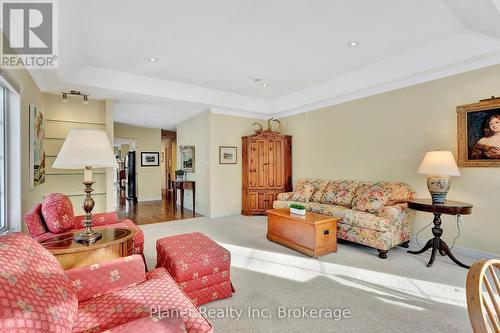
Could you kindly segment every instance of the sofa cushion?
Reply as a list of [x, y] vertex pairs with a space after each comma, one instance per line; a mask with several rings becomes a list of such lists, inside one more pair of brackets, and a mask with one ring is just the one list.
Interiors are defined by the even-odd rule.
[[371, 213], [359, 211], [351, 209], [347, 209], [340, 212], [342, 216], [339, 223], [346, 224], [357, 227], [369, 229], [379, 231], [386, 231], [390, 229], [394, 223], [390, 220], [382, 217], [380, 217]]
[[146, 281], [137, 285], [79, 303], [78, 315], [73, 327], [74, 332], [98, 332], [124, 324], [130, 321], [158, 314], [159, 311], [167, 311], [172, 308], [178, 309], [186, 328], [186, 332], [197, 333], [213, 332], [210, 324], [201, 314], [197, 308], [192, 302], [179, 288], [177, 284], [164, 268], [159, 268], [147, 273]]
[[321, 200], [327, 187], [330, 182], [331, 181], [325, 180], [316, 180], [312, 183], [315, 187], [315, 191], [311, 199], [312, 202], [321, 202]]
[[382, 186], [376, 184], [368, 187], [364, 185], [357, 191], [352, 203], [352, 208], [356, 210], [372, 213], [376, 213], [384, 206], [389, 202], [390, 195], [388, 191]]
[[74, 321], [76, 317], [78, 303], [76, 295], [62, 268], [55, 257], [29, 236], [22, 233], [13, 233], [0, 237], [0, 331], [21, 332], [71, 332]]
[[73, 206], [69, 198], [63, 194], [59, 193], [52, 193], [47, 195], [42, 205], [42, 211], [43, 217], [48, 228], [52, 233], [62, 233], [70, 230], [73, 228], [74, 220]]
[[305, 183], [298, 186], [297, 186], [292, 195], [292, 199], [293, 201], [304, 202], [308, 202], [311, 200], [312, 196], [316, 190], [316, 187], [311, 183]]
[[29, 233], [34, 237], [38, 236], [47, 232], [46, 226], [42, 220], [42, 211], [41, 213], [42, 204], [36, 204], [29, 212], [24, 215], [24, 220], [28, 229]]
[[359, 184], [359, 181], [331, 181], [327, 186], [321, 199], [321, 203], [329, 204], [338, 205], [351, 208], [352, 201], [356, 193], [356, 190]]

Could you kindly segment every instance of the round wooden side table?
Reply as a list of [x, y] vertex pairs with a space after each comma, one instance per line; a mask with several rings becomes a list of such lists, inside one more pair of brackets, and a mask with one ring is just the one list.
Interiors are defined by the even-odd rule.
[[452, 215], [466, 215], [471, 214], [473, 205], [463, 202], [446, 200], [444, 204], [433, 204], [431, 199], [417, 199], [408, 202], [408, 208], [418, 211], [433, 213], [434, 216], [432, 232], [435, 238], [430, 239], [422, 249], [417, 251], [407, 251], [408, 253], [415, 254], [420, 254], [432, 248], [431, 257], [426, 267], [431, 267], [435, 260], [437, 251], [443, 256], [447, 255], [454, 263], [464, 268], [470, 268], [470, 266], [461, 263], [451, 252], [447, 244], [440, 238], [443, 234], [443, 230], [441, 227], [441, 214]]
[[136, 232], [134, 230], [126, 228], [106, 228], [97, 230], [103, 235], [99, 241], [90, 245], [84, 245], [77, 243], [73, 240], [74, 235], [82, 231], [77, 231], [65, 233], [58, 235], [43, 241], [40, 244], [54, 255], [65, 270], [78, 267], [101, 263], [114, 259], [131, 255], [133, 254], [133, 238]]

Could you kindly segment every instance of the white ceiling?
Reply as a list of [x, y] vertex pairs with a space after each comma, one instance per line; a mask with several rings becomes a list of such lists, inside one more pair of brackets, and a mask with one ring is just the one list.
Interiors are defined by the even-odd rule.
[[[337, 0], [261, 0], [245, 1], [223, 0], [153, 0], [146, 2], [127, 0], [74, 0], [59, 2], [59, 70], [31, 71], [41, 90], [52, 92], [68, 89], [80, 89], [95, 98], [112, 98], [116, 100], [115, 113], [116, 121], [145, 126], [169, 129], [198, 113], [210, 109], [218, 112], [265, 118], [302, 112], [494, 64], [500, 63], [500, 5], [497, 0]], [[263, 87], [253, 79], [260, 78], [270, 85]], [[360, 41], [357, 47], [346, 46], [351, 41]], [[152, 64], [148, 59], [155, 56], [159, 61]]]

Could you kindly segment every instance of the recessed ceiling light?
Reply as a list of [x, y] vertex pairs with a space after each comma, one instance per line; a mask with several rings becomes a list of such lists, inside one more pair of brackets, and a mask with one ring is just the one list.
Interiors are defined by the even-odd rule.
[[150, 57], [147, 59], [151, 62], [157, 62], [158, 60], [158, 59], [154, 57]]
[[261, 85], [263, 86], [261, 87], [267, 87], [269, 84], [265, 82], [264, 81]]
[[347, 44], [349, 47], [353, 47], [358, 45], [360, 43], [357, 41], [352, 41]]
[[263, 80], [260, 78], [254, 78], [254, 82], [260, 82]]

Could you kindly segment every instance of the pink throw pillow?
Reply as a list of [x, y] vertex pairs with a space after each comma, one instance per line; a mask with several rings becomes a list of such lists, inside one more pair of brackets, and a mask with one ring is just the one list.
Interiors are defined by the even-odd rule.
[[46, 196], [46, 197], [42, 205], [42, 212], [46, 225], [50, 232], [55, 233], [62, 233], [70, 230], [73, 228], [74, 218], [73, 206], [69, 198], [63, 194], [59, 193], [53, 193]]

